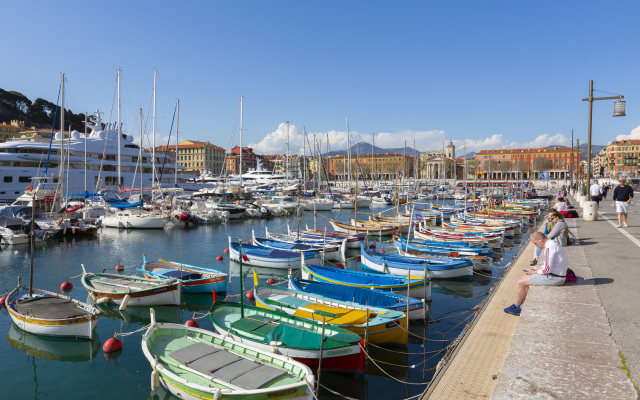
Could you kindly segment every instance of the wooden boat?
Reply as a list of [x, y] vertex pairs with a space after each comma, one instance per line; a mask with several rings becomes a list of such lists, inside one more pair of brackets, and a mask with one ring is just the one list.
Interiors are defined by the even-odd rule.
[[[248, 265], [271, 268], [286, 269], [290, 266], [294, 268], [300, 268], [302, 257], [302, 253], [285, 250], [271, 249], [255, 246], [248, 244], [243, 244], [241, 248], [239, 243], [233, 243], [229, 235], [229, 255], [231, 260], [240, 261], [240, 251], [242, 251], [242, 262]], [[309, 252], [305, 257], [321, 262], [318, 251], [314, 252]]]
[[[288, 287], [302, 293], [307, 293], [345, 302], [352, 302], [364, 306], [371, 306], [407, 313], [407, 297], [396, 294], [389, 291], [384, 291], [376, 289], [368, 289], [351, 286], [347, 286], [301, 279], [289, 277]], [[425, 309], [425, 301], [409, 297], [409, 315], [410, 319], [424, 319], [428, 313]], [[423, 300], [431, 300], [430, 294], [430, 290], [427, 290], [428, 297]]]
[[257, 238], [253, 229], [252, 230], [252, 241], [254, 246], [272, 249], [287, 250], [287, 251], [312, 253], [317, 252], [323, 253], [325, 259], [334, 261], [341, 259], [340, 244], [309, 243], [305, 243], [304, 241], [289, 239], [289, 241], [272, 238]]
[[307, 397], [314, 389], [314, 377], [312, 371], [306, 366], [285, 356], [262, 351], [254, 347], [236, 341], [231, 338], [198, 328], [187, 327], [177, 324], [156, 323], [151, 308], [151, 325], [142, 338], [142, 351], [152, 367], [152, 390], [157, 390], [161, 385], [174, 395], [182, 399], [197, 400], [206, 399], [229, 400], [239, 400]]
[[27, 332], [39, 335], [62, 337], [67, 337], [92, 340], [94, 336], [94, 330], [97, 324], [100, 314], [99, 310], [90, 305], [60, 294], [44, 290], [34, 289], [29, 294], [29, 288], [22, 286], [19, 280], [16, 288], [7, 295], [4, 304], [12, 320], [17, 327]]
[[302, 268], [302, 276], [304, 279], [330, 283], [348, 286], [368, 289], [372, 288], [387, 291], [406, 296], [409, 289], [408, 296], [422, 299], [430, 297], [430, 279], [422, 276], [414, 275], [409, 277], [390, 274], [383, 274], [357, 271], [345, 270], [332, 267], [326, 267], [317, 265], [305, 264]]
[[121, 310], [129, 306], [174, 305], [180, 305], [181, 299], [181, 285], [179, 281], [175, 279], [161, 280], [125, 275], [101, 273], [88, 273], [82, 264], [83, 272], [81, 281], [93, 300], [98, 303], [111, 302], [119, 304]]
[[353, 218], [349, 220], [350, 225], [358, 227], [386, 228], [391, 228], [400, 235], [403, 231], [406, 232], [409, 226], [409, 222], [400, 222], [386, 221], [368, 220], [369, 221], [362, 220], [357, 220]]
[[361, 251], [361, 262], [363, 266], [379, 272], [405, 276], [409, 273], [414, 276], [424, 276], [425, 268], [430, 279], [469, 278], [473, 276], [473, 262], [467, 259], [421, 258], [410, 257], [376, 252], [368, 250], [363, 247]]
[[355, 226], [337, 221], [334, 220], [324, 219], [330, 223], [336, 232], [351, 234], [361, 234], [382, 236], [389, 235], [393, 235], [397, 229], [392, 227], [383, 227], [379, 226], [371, 227], [367, 227]]
[[387, 310], [371, 306], [364, 306], [351, 302], [345, 302], [309, 293], [299, 292], [292, 289], [271, 286], [259, 288], [256, 284], [254, 291], [256, 306], [282, 312], [301, 318], [322, 322], [323, 318], [327, 324], [345, 329], [355, 333], [369, 342], [379, 344], [390, 344], [407, 345], [408, 341], [406, 326], [406, 315], [400, 311]]
[[405, 250], [398, 244], [396, 244], [396, 249], [401, 256], [425, 259], [457, 260], [470, 260], [473, 265], [473, 271], [491, 271], [492, 267], [493, 267], [492, 258], [483, 256], [473, 256], [469, 255], [465, 256], [459, 256], [435, 255], [412, 250]]
[[413, 251], [436, 255], [444, 255], [453, 257], [472, 256], [492, 257], [493, 249], [488, 247], [466, 246], [462, 244], [447, 243], [416, 239], [406, 240], [408, 239], [398, 236], [394, 236], [394, 244], [396, 248], [401, 248], [408, 251]]
[[[338, 232], [329, 232], [318, 230], [313, 230], [306, 228], [308, 229], [300, 230], [300, 234], [307, 238], [331, 238], [340, 241], [347, 239], [347, 248], [356, 248], [356, 249], [360, 247], [360, 242], [364, 241], [366, 234], [352, 232], [350, 234]], [[290, 229], [287, 225], [288, 235], [295, 235]], [[266, 235], [269, 236], [269, 233]]]
[[146, 258], [146, 254], [143, 254], [143, 263], [142, 268], [137, 269], [143, 273], [146, 278], [163, 280], [172, 279], [176, 279], [181, 282], [183, 293], [211, 293], [213, 289], [218, 293], [226, 293], [227, 289], [227, 274], [215, 269], [194, 266], [160, 259], [158, 262], [148, 262]]
[[226, 337], [244, 345], [249, 345], [258, 349], [262, 352], [289, 357], [314, 369], [318, 368], [321, 354], [322, 356], [322, 370], [363, 371], [365, 367], [365, 355], [361, 346], [363, 342], [358, 335], [343, 329], [329, 325], [325, 325], [322, 337], [322, 324], [293, 316], [285, 313], [247, 305], [243, 307], [238, 303], [222, 302], [215, 302], [210, 311], [210, 318], [217, 332], [224, 333]]

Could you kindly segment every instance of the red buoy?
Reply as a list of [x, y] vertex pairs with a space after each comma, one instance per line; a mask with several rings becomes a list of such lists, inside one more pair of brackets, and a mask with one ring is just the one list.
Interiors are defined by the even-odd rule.
[[243, 244], [247, 245], [251, 245], [251, 241], [248, 241]]
[[223, 256], [219, 255], [221, 256], [217, 256], [217, 260], [220, 261], [224, 260], [223, 259]]
[[0, 298], [0, 308], [5, 307], [5, 302], [7, 297], [6, 295], [1, 297]]
[[190, 217], [190, 215], [188, 213], [184, 212], [180, 215], [180, 219], [183, 221], [188, 221]]
[[381, 252], [379, 253], [385, 253], [385, 250], [383, 249], [379, 251]]
[[270, 278], [265, 282], [269, 285], [272, 285], [276, 283], [276, 280], [274, 278]]
[[247, 299], [253, 300], [255, 299], [253, 291], [253, 288], [252, 290], [248, 291], [246, 295]]
[[229, 250], [230, 249], [226, 248], [224, 250], [225, 253], [229, 252]]
[[109, 353], [117, 351], [122, 349], [122, 343], [118, 338], [114, 337], [114, 338], [107, 339], [103, 345], [103, 351], [107, 353]]
[[341, 269], [345, 269], [345, 267], [343, 263], [338, 263], [337, 262], [336, 267]]
[[369, 246], [370, 249], [375, 249], [376, 247], [376, 245], [374, 244], [372, 244], [370, 245]]
[[115, 271], [116, 271], [120, 272], [124, 270], [126, 268], [121, 264], [120, 260], [117, 265], [115, 267]]
[[190, 319], [184, 323], [184, 326], [191, 327], [199, 328], [199, 323], [193, 319]]
[[66, 281], [67, 282], [63, 282], [60, 286], [60, 289], [63, 291], [67, 291], [72, 289], [73, 287], [73, 286], [70, 282]]

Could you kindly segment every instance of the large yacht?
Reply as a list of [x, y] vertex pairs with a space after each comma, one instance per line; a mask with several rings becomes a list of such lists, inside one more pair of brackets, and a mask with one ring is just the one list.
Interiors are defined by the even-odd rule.
[[[112, 188], [125, 187], [152, 187], [153, 166], [152, 155], [140, 149], [138, 144], [133, 143], [133, 136], [120, 132], [121, 137], [118, 142], [118, 131], [115, 126], [105, 126], [102, 122], [100, 114], [97, 110], [86, 125], [90, 130], [86, 137], [76, 130], [63, 137], [58, 131], [51, 142], [16, 140], [0, 143], [0, 201], [13, 201], [25, 191], [36, 187], [35, 177], [53, 177], [52, 181], [57, 182], [61, 157], [64, 162], [64, 174], [63, 193], [68, 194], [75, 194]], [[174, 172], [182, 168], [171, 158], [163, 153], [156, 153], [155, 170], [156, 182], [163, 186], [174, 186]], [[188, 178], [196, 177], [178, 174], [178, 186], [184, 187]], [[120, 182], [118, 182], [118, 152], [120, 156]]]

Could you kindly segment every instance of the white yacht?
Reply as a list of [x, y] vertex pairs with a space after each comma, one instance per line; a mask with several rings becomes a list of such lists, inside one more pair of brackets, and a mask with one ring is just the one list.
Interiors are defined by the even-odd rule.
[[[0, 200], [11, 201], [17, 199], [25, 190], [37, 187], [36, 177], [49, 176], [56, 182], [59, 175], [58, 166], [62, 159], [65, 163], [64, 193], [74, 194], [94, 191], [106, 188], [152, 186], [152, 175], [153, 164], [151, 154], [140, 150], [140, 145], [133, 143], [133, 136], [120, 132], [121, 137], [118, 142], [118, 131], [113, 124], [106, 129], [97, 110], [87, 124], [90, 131], [86, 137], [78, 131], [74, 131], [64, 137], [58, 132], [50, 143], [24, 140], [13, 140], [0, 144]], [[164, 186], [173, 186], [174, 179], [175, 161], [162, 153], [155, 153], [156, 182]], [[196, 177], [178, 174], [178, 186], [186, 185], [187, 179]], [[118, 163], [118, 144], [120, 144], [120, 163]], [[118, 165], [120, 165], [120, 182], [118, 182]], [[139, 182], [142, 174], [143, 183]]]

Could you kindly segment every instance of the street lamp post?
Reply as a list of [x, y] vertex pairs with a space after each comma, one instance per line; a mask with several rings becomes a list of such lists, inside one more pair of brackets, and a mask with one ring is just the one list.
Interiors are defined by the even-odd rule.
[[591, 174], [592, 136], [592, 109], [594, 100], [617, 100], [614, 105], [614, 111], [613, 116], [626, 116], [625, 111], [625, 101], [621, 100], [625, 97], [623, 95], [593, 98], [593, 80], [590, 80], [589, 89], [589, 98], [583, 98], [582, 101], [588, 101], [589, 103], [588, 137], [587, 154], [587, 181], [586, 190], [588, 193], [590, 186]]

